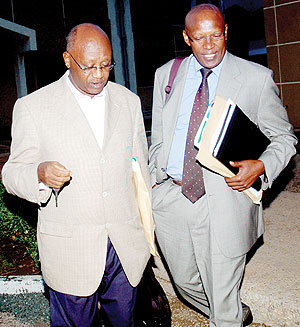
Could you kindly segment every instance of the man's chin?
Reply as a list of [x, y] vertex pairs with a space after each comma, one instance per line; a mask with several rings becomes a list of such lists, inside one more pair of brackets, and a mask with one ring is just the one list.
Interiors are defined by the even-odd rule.
[[202, 60], [198, 60], [199, 62], [203, 67], [211, 69], [212, 68], [216, 67], [220, 62], [219, 58], [214, 54], [215, 55], [203, 55], [200, 59]]
[[203, 62], [202, 65], [203, 66], [206, 68], [210, 69], [216, 67], [218, 64], [218, 62], [214, 60], [212, 61], [207, 60]]
[[104, 86], [102, 85], [98, 87], [93, 87], [88, 89], [85, 93], [90, 96], [92, 97], [93, 96], [100, 94], [103, 90]]

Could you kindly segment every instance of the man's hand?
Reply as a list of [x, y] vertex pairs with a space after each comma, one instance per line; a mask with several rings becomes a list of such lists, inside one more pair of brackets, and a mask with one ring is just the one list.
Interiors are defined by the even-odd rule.
[[67, 169], [62, 165], [58, 162], [54, 161], [50, 161], [46, 162], [43, 162], [39, 165], [37, 170], [39, 182], [43, 182], [46, 185], [51, 188], [56, 188], [58, 189], [62, 187], [65, 183], [71, 179], [71, 171]]
[[225, 176], [225, 180], [228, 185], [234, 189], [239, 191], [243, 191], [251, 187], [252, 185], [259, 176], [264, 173], [265, 169], [264, 164], [261, 160], [243, 160], [245, 161], [240, 161], [230, 162], [231, 166], [240, 168], [238, 174], [230, 178]]

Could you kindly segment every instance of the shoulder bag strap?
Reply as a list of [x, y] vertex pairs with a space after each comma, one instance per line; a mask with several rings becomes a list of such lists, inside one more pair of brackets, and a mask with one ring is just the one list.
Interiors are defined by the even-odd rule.
[[171, 67], [168, 84], [165, 88], [166, 95], [165, 102], [167, 101], [169, 94], [171, 91], [172, 85], [177, 73], [180, 66], [182, 62], [185, 57], [176, 57]]

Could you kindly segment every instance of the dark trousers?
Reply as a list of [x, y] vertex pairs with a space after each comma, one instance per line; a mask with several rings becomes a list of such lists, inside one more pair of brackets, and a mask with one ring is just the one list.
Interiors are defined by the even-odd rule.
[[133, 314], [137, 289], [130, 285], [124, 272], [118, 257], [109, 239], [108, 245], [105, 271], [100, 285], [98, 289], [93, 295], [85, 297], [74, 296], [55, 291], [49, 288], [50, 302], [50, 313], [51, 327], [82, 327], [101, 326], [98, 320], [99, 316], [97, 313], [99, 300], [101, 307], [101, 315], [106, 326], [117, 327], [134, 327]]

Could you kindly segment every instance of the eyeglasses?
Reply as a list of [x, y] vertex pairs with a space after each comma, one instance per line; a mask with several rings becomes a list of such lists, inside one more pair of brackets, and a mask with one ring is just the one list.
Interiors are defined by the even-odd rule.
[[213, 42], [217, 42], [223, 39], [225, 35], [225, 32], [214, 33], [214, 34], [209, 35], [205, 36], [201, 36], [197, 38], [192, 39], [188, 34], [185, 30], [185, 32], [191, 42], [201, 43], [202, 45], [209, 37], [209, 40]]
[[67, 52], [71, 57], [77, 65], [84, 73], [88, 75], [89, 74], [92, 72], [96, 72], [98, 68], [102, 71], [108, 72], [112, 70], [116, 64], [113, 62], [112, 64], [108, 65], [100, 66], [82, 67], [76, 60], [72, 55], [71, 53], [67, 51]]

